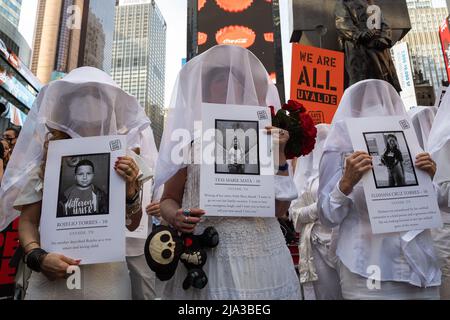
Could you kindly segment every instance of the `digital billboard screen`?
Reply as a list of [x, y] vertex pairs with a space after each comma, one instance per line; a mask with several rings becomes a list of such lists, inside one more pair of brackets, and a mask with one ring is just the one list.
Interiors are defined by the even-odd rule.
[[244, 0], [240, 1], [230, 0], [198, 0], [197, 9], [197, 35], [198, 55], [218, 44], [237, 45], [249, 49], [261, 60], [274, 82], [276, 81], [276, 67], [275, 38], [274, 34], [277, 30], [275, 23], [273, 7], [274, 3], [270, 0]]

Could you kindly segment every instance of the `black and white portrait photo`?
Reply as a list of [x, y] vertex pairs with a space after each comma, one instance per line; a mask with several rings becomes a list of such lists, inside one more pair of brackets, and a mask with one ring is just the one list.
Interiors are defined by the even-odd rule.
[[376, 188], [389, 188], [398, 187], [417, 186], [418, 182], [414, 166], [409, 147], [404, 134], [402, 131], [396, 131], [394, 132], [376, 132], [364, 133], [365, 140], [369, 153], [373, 158], [373, 172]]
[[110, 153], [96, 154], [71, 156], [61, 157], [61, 170], [58, 193], [58, 201], [57, 218], [62, 218], [79, 216], [100, 215], [109, 214], [109, 187], [110, 179], [109, 175], [110, 161]]
[[228, 174], [251, 175], [260, 175], [259, 152], [259, 140], [258, 142], [259, 125], [257, 121], [240, 121], [216, 120], [215, 161], [215, 173]]

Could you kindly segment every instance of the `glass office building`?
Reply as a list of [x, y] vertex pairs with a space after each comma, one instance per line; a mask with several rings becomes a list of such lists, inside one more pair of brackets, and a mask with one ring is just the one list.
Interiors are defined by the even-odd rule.
[[13, 25], [17, 28], [18, 28], [19, 24], [20, 14], [21, 10], [22, 0], [0, 0], [0, 15], [4, 17]]
[[410, 31], [402, 41], [407, 42], [410, 49], [410, 53], [412, 66], [416, 74], [422, 73], [424, 80], [428, 80], [433, 87], [436, 94], [441, 86], [443, 81], [447, 80], [446, 70], [439, 36], [439, 30], [440, 26], [445, 20], [448, 15], [448, 10], [445, 6], [437, 8], [431, 0], [407, 0], [407, 4], [411, 22], [412, 29]]
[[39, 0], [35, 31], [34, 48], [31, 69], [43, 83], [48, 83], [56, 75], [65, 74], [78, 67], [85, 66], [92, 66], [100, 69], [110, 74], [111, 69], [111, 58], [116, 0]]
[[151, 121], [156, 143], [159, 147], [164, 125], [164, 99], [165, 77], [166, 35], [166, 23], [154, 0], [121, 0], [116, 10], [116, 26], [114, 36], [112, 74], [113, 78], [123, 90], [136, 97], [145, 110]]

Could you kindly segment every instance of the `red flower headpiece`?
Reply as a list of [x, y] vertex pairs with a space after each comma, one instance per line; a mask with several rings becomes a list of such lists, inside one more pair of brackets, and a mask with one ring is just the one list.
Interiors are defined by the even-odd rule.
[[289, 100], [287, 104], [283, 104], [282, 109], [275, 114], [275, 110], [273, 106], [270, 106], [272, 115], [273, 126], [289, 131], [290, 138], [285, 149], [286, 159], [292, 159], [296, 157], [305, 156], [312, 152], [315, 146], [317, 134], [317, 130], [312, 119], [302, 104], [293, 100]]

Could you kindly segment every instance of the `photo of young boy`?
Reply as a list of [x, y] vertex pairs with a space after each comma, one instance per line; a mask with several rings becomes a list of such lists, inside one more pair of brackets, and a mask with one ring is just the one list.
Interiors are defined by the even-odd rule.
[[[102, 180], [96, 172], [95, 162], [100, 163], [99, 159], [85, 159], [88, 157], [84, 157], [71, 166], [70, 161], [62, 161], [62, 168], [59, 199], [57, 217], [59, 218], [77, 216], [109, 214], [109, 199], [106, 192], [94, 182]], [[71, 182], [70, 186], [64, 187], [68, 179], [70, 170], [72, 171]], [[97, 168], [104, 167], [109, 168], [109, 156], [108, 158], [108, 166], [103, 166], [97, 165]], [[97, 156], [105, 156], [103, 155], [94, 155], [90, 158]]]

